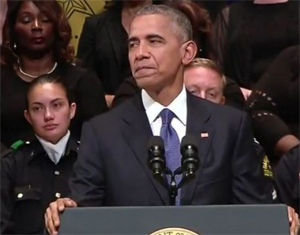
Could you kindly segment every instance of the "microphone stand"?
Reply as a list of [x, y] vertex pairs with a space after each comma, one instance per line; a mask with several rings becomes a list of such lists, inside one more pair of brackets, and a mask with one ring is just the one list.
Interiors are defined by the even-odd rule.
[[178, 194], [178, 189], [175, 178], [175, 171], [174, 174], [171, 170], [170, 171], [167, 167], [165, 173], [166, 175], [170, 175], [170, 181], [168, 185], [170, 187], [166, 188], [168, 189], [170, 205], [176, 205], [176, 197]]
[[[178, 190], [193, 179], [195, 178], [195, 172], [182, 171], [181, 167], [178, 168], [173, 172], [169, 169], [166, 167], [164, 171], [158, 170], [153, 171], [154, 178], [165, 188], [168, 190], [170, 205], [176, 205], [176, 197], [178, 194]], [[183, 175], [181, 180], [177, 186], [177, 184], [175, 178], [176, 175], [180, 175], [181, 174]], [[170, 181], [168, 184], [166, 177], [166, 176], [170, 176]]]
[[[182, 167], [179, 167], [173, 172], [167, 168], [166, 169], [165, 173], [166, 175], [170, 175], [170, 181], [168, 191], [169, 193], [170, 205], [176, 205], [176, 197], [178, 194], [178, 190], [193, 179], [195, 178], [195, 173], [193, 172], [183, 172], [181, 168]], [[179, 174], [183, 174], [182, 178], [178, 185], [177, 184], [175, 178], [176, 175], [181, 175]]]

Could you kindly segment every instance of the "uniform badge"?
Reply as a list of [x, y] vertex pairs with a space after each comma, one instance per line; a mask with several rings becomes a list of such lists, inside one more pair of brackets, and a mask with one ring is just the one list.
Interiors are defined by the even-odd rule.
[[273, 175], [273, 174], [271, 166], [269, 160], [267, 156], [264, 156], [262, 164], [263, 172], [264, 176], [269, 177], [271, 177], [272, 179]]

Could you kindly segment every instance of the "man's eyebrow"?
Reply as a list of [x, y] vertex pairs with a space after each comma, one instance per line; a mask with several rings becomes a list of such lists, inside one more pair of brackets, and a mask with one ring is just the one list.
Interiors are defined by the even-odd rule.
[[127, 40], [129, 44], [130, 42], [134, 41], [138, 41], [138, 38], [136, 37], [131, 37]]
[[212, 87], [211, 87], [208, 89], [206, 90], [209, 92], [213, 91], [214, 92], [219, 92], [218, 87], [216, 86]]
[[[157, 34], [150, 34], [146, 36], [147, 41], [148, 40], [153, 39], [157, 38], [155, 39], [160, 39], [164, 41], [166, 40], [161, 36]], [[133, 41], [139, 41], [138, 37], [132, 36], [134, 37], [130, 37], [128, 40], [128, 44], [129, 43]]]
[[146, 36], [147, 39], [150, 40], [148, 39], [153, 39], [157, 38], [158, 39], [165, 40], [163, 37], [157, 34], [150, 34]]

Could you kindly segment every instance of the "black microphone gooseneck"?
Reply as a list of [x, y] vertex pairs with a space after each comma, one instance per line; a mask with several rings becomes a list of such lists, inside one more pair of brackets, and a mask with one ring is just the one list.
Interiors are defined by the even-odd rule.
[[[153, 136], [149, 139], [148, 146], [148, 166], [152, 172], [152, 173], [154, 177], [162, 186], [168, 190], [170, 203], [171, 205], [175, 205], [177, 193], [177, 187], [174, 174], [170, 169], [166, 167], [166, 163], [165, 154], [164, 143], [163, 139], [159, 136]], [[170, 182], [168, 183], [166, 175], [170, 175]]]
[[[163, 139], [159, 136], [153, 136], [149, 139], [148, 148], [148, 166], [151, 170], [154, 177], [163, 187], [167, 189], [169, 193], [170, 202], [171, 206], [176, 204], [176, 197], [178, 193], [178, 189], [189, 182], [195, 178], [196, 172], [199, 167], [200, 161], [198, 155], [197, 143], [196, 139], [192, 136], [187, 135], [182, 139], [180, 151], [182, 156], [181, 163], [181, 167], [178, 168], [173, 172], [169, 169], [166, 166], [164, 143]], [[178, 185], [176, 183], [175, 176], [182, 174], [182, 178]], [[170, 175], [170, 181], [168, 184], [166, 175]]]
[[166, 167], [164, 144], [163, 139], [159, 136], [153, 136], [149, 139], [148, 146], [148, 166], [152, 171], [154, 178], [165, 187], [168, 188], [168, 185], [165, 179]]
[[187, 183], [191, 180], [195, 178], [196, 174], [196, 172], [199, 168], [200, 162], [198, 154], [197, 141], [194, 136], [188, 135], [182, 139], [180, 151], [182, 156], [181, 163], [182, 179], [178, 186], [178, 187], [182, 187], [183, 185]]

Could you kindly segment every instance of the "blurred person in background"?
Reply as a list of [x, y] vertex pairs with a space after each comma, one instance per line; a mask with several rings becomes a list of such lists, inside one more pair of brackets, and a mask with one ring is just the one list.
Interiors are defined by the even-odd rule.
[[3, 41], [1, 51], [1, 141], [6, 147], [10, 147], [14, 143], [19, 140], [29, 139], [34, 135], [31, 126], [24, 120], [23, 111], [26, 106], [25, 98], [27, 89], [32, 81], [42, 74], [51, 74], [60, 76], [75, 95], [75, 99], [77, 104], [77, 112], [70, 126], [71, 134], [75, 139], [80, 140], [81, 127], [83, 122], [96, 115], [105, 112], [107, 108], [101, 83], [96, 75], [85, 70], [72, 65], [74, 59], [69, 48], [69, 44], [71, 37], [71, 29], [64, 12], [58, 2], [54, 0], [37, 1], [30, 1], [22, 0], [18, 1], [14, 1], [12, 6], [7, 13], [7, 17], [3, 29]]

